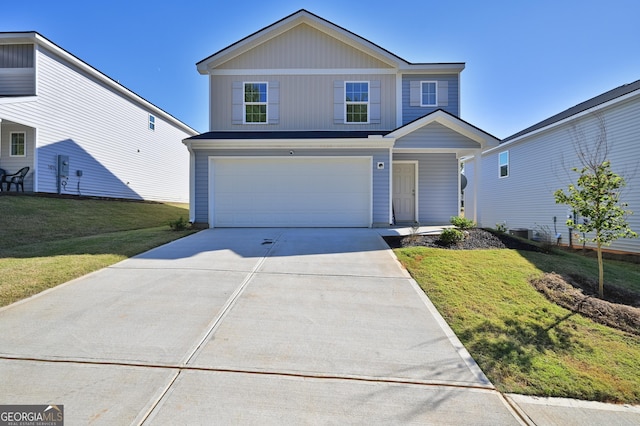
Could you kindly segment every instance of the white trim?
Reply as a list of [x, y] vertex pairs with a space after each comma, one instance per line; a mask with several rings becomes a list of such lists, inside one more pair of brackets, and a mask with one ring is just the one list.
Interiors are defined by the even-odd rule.
[[183, 140], [184, 144], [191, 149], [293, 149], [382, 149], [393, 148], [395, 139], [391, 138], [355, 139], [345, 138], [347, 139], [275, 139], [271, 140], [259, 139], [223, 139], [191, 140], [187, 139]]
[[[253, 160], [257, 159], [270, 160], [274, 160], [291, 159], [291, 156], [254, 156], [208, 156], [208, 192], [207, 196], [208, 200], [208, 222], [210, 228], [214, 228], [215, 218], [214, 212], [215, 212], [214, 204], [215, 196], [213, 195], [214, 181], [214, 164], [216, 160], [233, 160], [244, 159]], [[295, 160], [324, 159], [352, 159], [369, 160], [370, 165], [369, 182], [368, 224], [367, 228], [372, 228], [373, 224], [373, 199], [374, 193], [373, 170], [374, 160], [373, 156], [295, 156]]]
[[[196, 135], [198, 132], [161, 109], [128, 89], [90, 65], [66, 51], [52, 42], [48, 40], [35, 31], [28, 33], [16, 33], [0, 34], [0, 40], [26, 44], [31, 43], [35, 43], [34, 54], [41, 48], [45, 48], [52, 52], [59, 57], [67, 61], [84, 73], [94, 78], [140, 105], [144, 108], [154, 111], [156, 116], [160, 116], [166, 121], [190, 134]], [[34, 63], [36, 70], [36, 95], [38, 92], [38, 84], [39, 80], [38, 75], [39, 66], [36, 55]]]
[[38, 128], [34, 126], [33, 131], [34, 146], [33, 161], [33, 165], [34, 165], [32, 173], [33, 179], [33, 192], [39, 192], [39, 172], [41, 168], [37, 167], [38, 163], [39, 150], [37, 149], [38, 145]]
[[403, 120], [403, 109], [402, 86], [403, 81], [402, 74], [398, 73], [396, 76], [396, 127], [398, 128], [402, 126]]
[[476, 128], [456, 117], [448, 114], [440, 110], [435, 111], [422, 118], [400, 128], [386, 135], [386, 137], [400, 138], [409, 134], [433, 122], [436, 122], [480, 144], [483, 149], [488, 145], [499, 145], [499, 140], [487, 133]]
[[190, 154], [189, 191], [189, 219], [191, 223], [195, 222], [195, 204], [196, 190], [195, 192], [196, 184], [196, 179], [195, 175], [196, 165], [196, 157], [194, 152], [191, 147], [187, 147]]
[[[413, 221], [418, 223], [419, 213], [419, 185], [418, 187], [419, 179], [419, 161], [415, 160], [399, 160], [391, 162], [398, 164], [412, 164], [414, 167], [414, 204], [414, 217]], [[391, 205], [393, 205], [393, 189], [391, 189]], [[393, 186], [393, 177], [391, 177], [391, 183]]]
[[[370, 81], [344, 81], [344, 93], [343, 97], [344, 103], [344, 123], [350, 125], [366, 124], [370, 124], [370, 102], [371, 86]], [[347, 101], [347, 84], [361, 84], [366, 82], [367, 86], [367, 102], [357, 101]], [[367, 105], [367, 122], [347, 122], [347, 105]]]
[[[420, 107], [437, 107], [438, 105], [438, 81], [434, 80], [423, 80], [425, 81], [420, 81]], [[432, 104], [424, 104], [423, 101], [423, 85], [426, 83], [435, 85], [434, 86], [435, 92], [434, 90], [435, 99], [434, 97], [435, 102]]]
[[38, 100], [38, 96], [25, 96], [23, 97], [19, 96], [17, 97], [0, 97], [0, 105], [3, 104], [10, 104], [19, 103], [34, 102]]
[[[269, 123], [269, 104], [268, 100], [269, 88], [269, 83], [265, 81], [243, 81], [242, 88], [243, 115], [243, 124], [248, 125], [265, 125]], [[265, 94], [266, 98], [265, 102], [251, 102], [247, 103], [245, 99], [246, 89], [246, 84], [252, 84], [265, 85]], [[246, 119], [247, 113], [245, 108], [249, 105], [259, 105], [257, 106], [265, 105], [265, 121], [255, 122], [247, 122]]]
[[[26, 131], [14, 131], [9, 133], [10, 134], [9, 143], [9, 157], [18, 158], [22, 158], [27, 157], [27, 135]], [[13, 145], [13, 135], [17, 135], [18, 134], [22, 134], [23, 136], [23, 143], [24, 153], [21, 155], [14, 155], [12, 151]]]
[[397, 73], [397, 69], [393, 68], [364, 68], [342, 69], [338, 68], [334, 69], [329, 69], [317, 68], [313, 69], [305, 68], [287, 68], [283, 69], [217, 69], [211, 70], [208, 74], [215, 76], [236, 76], [259, 75], [320, 75], [361, 75], [365, 74], [388, 75]]
[[389, 216], [388, 218], [388, 222], [391, 226], [393, 223], [393, 207], [392, 203], [393, 197], [393, 177], [392, 179], [393, 173], [393, 150], [391, 147], [389, 150], [389, 173], [388, 182], [389, 186], [388, 211]]
[[[505, 151], [501, 151], [498, 155], [498, 178], [501, 179], [508, 178], [510, 174], [510, 159], [509, 150], [503, 150]], [[506, 168], [507, 172], [505, 176], [501, 176], [501, 169], [503, 165], [506, 165], [507, 169]], [[506, 154], [506, 163], [502, 163], [500, 158], [502, 154]]]
[[607, 102], [600, 104], [556, 122], [522, 135], [516, 138], [503, 143], [496, 147], [494, 147], [483, 152], [482, 155], [489, 154], [496, 150], [504, 148], [528, 138], [547, 131], [565, 124], [569, 122], [614, 105], [625, 101], [629, 99], [640, 95], [640, 90], [636, 90], [621, 96], [613, 99]]

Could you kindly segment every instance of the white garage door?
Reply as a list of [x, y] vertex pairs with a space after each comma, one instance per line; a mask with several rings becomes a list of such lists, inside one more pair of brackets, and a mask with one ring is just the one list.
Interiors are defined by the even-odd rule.
[[213, 182], [210, 199], [213, 204], [212, 209], [214, 227], [366, 227], [371, 225], [371, 158], [312, 158], [290, 157], [264, 158], [219, 158], [212, 161]]

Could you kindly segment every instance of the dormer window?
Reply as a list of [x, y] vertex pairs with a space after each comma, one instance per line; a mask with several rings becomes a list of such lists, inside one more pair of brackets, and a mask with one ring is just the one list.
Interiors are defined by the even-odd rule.
[[267, 107], [268, 103], [267, 94], [267, 82], [244, 82], [244, 123], [267, 123]]
[[369, 82], [345, 82], [345, 96], [346, 118], [346, 123], [369, 123]]

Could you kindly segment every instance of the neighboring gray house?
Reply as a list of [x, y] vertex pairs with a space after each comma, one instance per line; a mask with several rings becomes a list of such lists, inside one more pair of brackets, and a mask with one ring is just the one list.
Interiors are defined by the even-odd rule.
[[210, 77], [210, 132], [184, 139], [191, 156], [191, 221], [213, 227], [357, 227], [388, 226], [392, 222], [448, 225], [450, 217], [460, 213], [460, 158], [481, 152], [499, 143], [496, 138], [460, 119], [460, 76], [464, 63], [411, 63], [352, 33], [305, 10], [301, 10], [217, 52], [196, 64], [200, 73]]
[[[640, 81], [619, 87], [581, 103], [503, 140], [501, 144], [465, 161], [465, 174], [471, 186], [477, 184], [479, 189], [475, 195], [472, 191], [465, 191], [465, 214], [476, 219], [481, 226], [490, 227], [505, 223], [508, 228], [525, 228], [534, 231], [542, 229], [561, 234], [563, 244], [569, 244], [569, 232], [565, 223], [570, 212], [567, 206], [556, 204], [553, 194], [558, 189], [566, 189], [569, 184], [577, 180], [578, 174], [570, 170], [573, 166], [581, 168], [574, 145], [576, 138], [586, 141], [592, 146], [604, 127], [609, 148], [609, 159], [613, 170], [628, 180], [622, 199], [635, 214], [628, 217], [628, 222], [633, 230], [640, 233], [640, 169], [637, 162], [640, 157]], [[609, 249], [630, 252], [640, 252], [640, 239], [619, 239], [611, 245]], [[577, 238], [572, 238], [573, 242], [577, 244]]]
[[35, 32], [0, 33], [0, 168], [12, 173], [25, 166], [30, 168], [24, 187], [25, 191], [136, 199], [187, 202], [189, 194], [189, 157], [181, 143], [182, 138], [197, 135], [196, 131]]

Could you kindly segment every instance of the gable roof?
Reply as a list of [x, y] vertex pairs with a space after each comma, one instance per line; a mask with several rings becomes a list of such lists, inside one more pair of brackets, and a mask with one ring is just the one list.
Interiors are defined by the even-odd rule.
[[33, 31], [25, 32], [0, 32], [0, 42], [33, 43], [47, 49], [77, 67], [85, 73], [103, 83], [112, 89], [146, 108], [152, 113], [161, 118], [174, 125], [187, 133], [194, 135], [199, 133], [189, 126], [121, 84], [118, 82], [51, 41], [37, 32]]
[[640, 90], [640, 79], [635, 82], [623, 85], [583, 102], [553, 116], [525, 129], [515, 134], [504, 139], [501, 143], [505, 143], [541, 129], [545, 128], [566, 119], [603, 104], [614, 100], [635, 91]]
[[208, 74], [209, 70], [215, 68], [228, 61], [273, 38], [300, 24], [304, 23], [329, 35], [390, 65], [405, 70], [425, 70], [445, 72], [461, 72], [465, 66], [464, 62], [448, 63], [411, 63], [374, 43], [354, 33], [304, 9], [300, 10], [224, 48], [195, 64], [200, 74]]
[[386, 137], [392, 137], [397, 139], [407, 135], [423, 127], [435, 122], [440, 124], [480, 144], [483, 149], [486, 149], [498, 145], [499, 139], [477, 127], [442, 109], [438, 109], [402, 126], [386, 134]]

